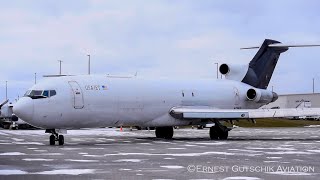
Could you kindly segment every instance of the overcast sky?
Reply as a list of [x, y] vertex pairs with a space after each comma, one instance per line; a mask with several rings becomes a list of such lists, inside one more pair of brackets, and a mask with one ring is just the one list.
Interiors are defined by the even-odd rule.
[[[59, 74], [59, 64], [57, 60], [63, 60], [62, 68], [63, 74], [87, 74], [88, 53], [91, 55], [92, 67], [91, 72], [97, 74], [133, 74], [137, 71], [139, 76], [158, 77], [214, 78], [216, 73], [216, 67], [214, 63], [226, 63], [247, 64], [251, 59], [257, 50], [239, 50], [240, 47], [255, 46], [260, 45], [265, 38], [275, 39], [287, 44], [316, 43], [320, 44], [320, 2], [316, 0], [273, 0], [263, 1], [243, 0], [239, 1], [211, 0], [117, 0], [70, 0], [66, 1], [48, 0], [20, 0], [0, 1], [0, 99], [5, 99], [5, 81], [8, 81], [9, 93], [9, 98], [14, 99], [25, 92], [34, 82], [34, 72], [40, 80], [44, 74]], [[315, 78], [317, 92], [320, 92], [320, 48], [294, 48], [281, 55], [270, 85], [280, 94], [291, 93], [305, 93], [312, 92], [312, 78]]]

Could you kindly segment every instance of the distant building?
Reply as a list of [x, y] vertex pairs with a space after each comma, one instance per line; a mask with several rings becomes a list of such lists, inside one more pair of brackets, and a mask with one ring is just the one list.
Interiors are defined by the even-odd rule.
[[272, 109], [279, 108], [299, 108], [297, 107], [304, 108], [319, 108], [320, 106], [320, 93], [316, 93], [312, 94], [297, 94], [279, 95], [278, 101], [277, 99], [275, 102], [269, 104], [262, 107], [260, 108], [274, 108]]

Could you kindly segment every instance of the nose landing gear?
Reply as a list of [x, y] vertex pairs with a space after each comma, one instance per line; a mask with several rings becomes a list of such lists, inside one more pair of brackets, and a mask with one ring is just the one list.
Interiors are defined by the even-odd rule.
[[47, 128], [46, 133], [51, 133], [49, 140], [50, 145], [55, 145], [55, 142], [58, 141], [58, 144], [61, 145], [59, 146], [64, 145], [64, 137], [63, 135], [59, 135], [55, 130], [56, 129], [48, 129]]

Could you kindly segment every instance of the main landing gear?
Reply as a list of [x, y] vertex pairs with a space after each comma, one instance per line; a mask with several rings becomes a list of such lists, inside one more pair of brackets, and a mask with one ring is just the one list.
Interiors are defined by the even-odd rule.
[[55, 129], [46, 129], [46, 133], [51, 133], [49, 140], [50, 145], [55, 145], [55, 143], [57, 140], [59, 145], [64, 145], [64, 137], [63, 135], [59, 135], [56, 131]]
[[209, 134], [211, 139], [214, 140], [218, 140], [218, 139], [222, 140], [226, 140], [228, 137], [228, 131], [232, 130], [231, 129], [223, 125], [221, 125], [219, 121], [215, 121], [215, 126], [210, 127], [210, 131]]
[[171, 127], [156, 127], [155, 132], [157, 138], [172, 139], [174, 131], [173, 133], [173, 127], [169, 126]]

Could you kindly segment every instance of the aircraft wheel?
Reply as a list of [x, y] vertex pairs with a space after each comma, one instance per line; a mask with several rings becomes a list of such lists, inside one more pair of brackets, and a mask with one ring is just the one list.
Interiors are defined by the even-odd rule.
[[155, 131], [156, 136], [157, 138], [172, 139], [174, 131], [173, 133], [173, 127], [157, 127]]
[[218, 140], [219, 138], [218, 133], [215, 128], [216, 127], [210, 127], [209, 135], [210, 135], [211, 140]]
[[55, 136], [54, 135], [50, 135], [50, 145], [55, 145]]
[[58, 141], [60, 146], [63, 145], [64, 145], [64, 136], [63, 135], [59, 135], [58, 137]]
[[222, 132], [219, 136], [219, 139], [224, 140], [226, 140], [228, 137], [228, 131], [224, 131], [226, 132]]

